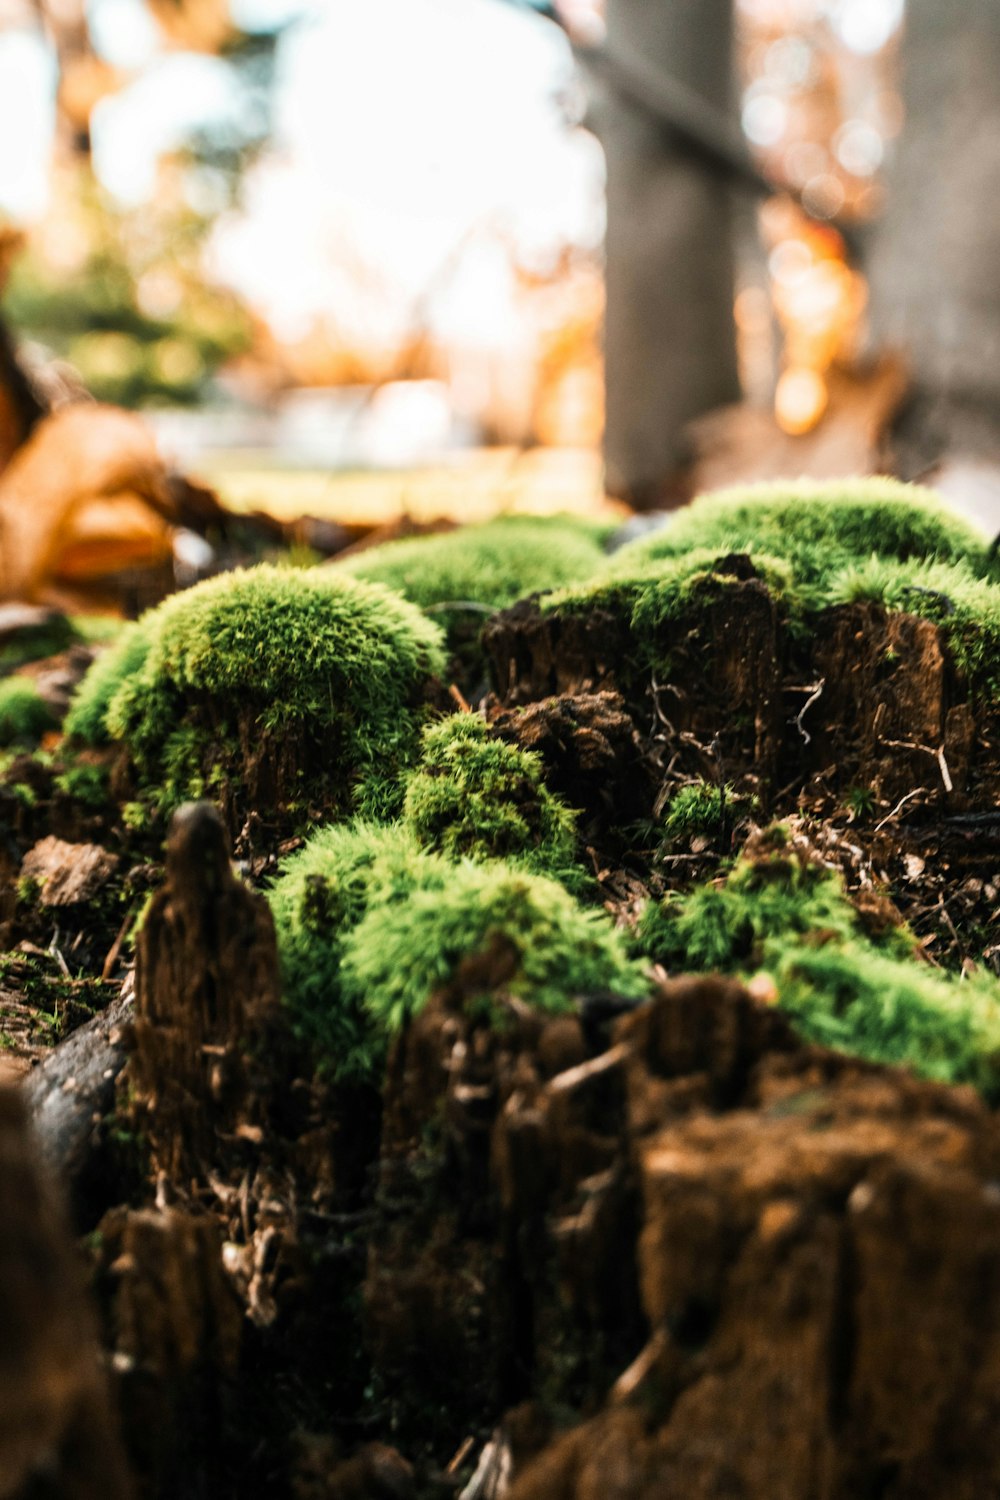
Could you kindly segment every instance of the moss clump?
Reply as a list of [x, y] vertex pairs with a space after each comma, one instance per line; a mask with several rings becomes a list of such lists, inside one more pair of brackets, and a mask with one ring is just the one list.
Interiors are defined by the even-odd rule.
[[143, 666], [149, 649], [149, 640], [146, 624], [153, 616], [147, 615], [142, 623], [133, 622], [123, 628], [115, 640], [95, 661], [78, 687], [63, 725], [65, 733], [92, 745], [107, 744], [111, 738], [107, 724], [108, 707], [115, 696]]
[[395, 812], [402, 795], [399, 778], [418, 750], [421, 693], [430, 675], [444, 669], [439, 630], [413, 607], [380, 586], [318, 570], [303, 572], [264, 566], [211, 580], [166, 600], [97, 665], [98, 682], [85, 681], [70, 724], [76, 732], [94, 739], [102, 730], [128, 747], [143, 794], [161, 812], [211, 791], [244, 814], [251, 809], [301, 822], [312, 806], [343, 813], [353, 807], [381, 816]]
[[671, 839], [683, 839], [698, 836], [714, 837], [719, 834], [724, 825], [727, 813], [732, 804], [734, 789], [731, 785], [713, 785], [704, 781], [698, 781], [679, 788], [666, 807], [663, 824], [665, 835]]
[[27, 678], [15, 677], [0, 681], [0, 746], [17, 746], [32, 747], [39, 743], [46, 732], [57, 725], [51, 709], [39, 693], [33, 681]]
[[268, 894], [278, 936], [286, 1000], [298, 1035], [313, 1049], [322, 1066], [340, 1080], [375, 1079], [390, 1035], [455, 975], [463, 960], [483, 960], [484, 996], [497, 988], [545, 1009], [567, 1008], [577, 994], [610, 989], [627, 996], [643, 996], [649, 985], [603, 912], [584, 910], [557, 882], [497, 863], [452, 862], [420, 849], [406, 829], [357, 823], [321, 828], [287, 863]]
[[649, 983], [639, 966], [628, 959], [623, 941], [603, 912], [583, 909], [557, 882], [498, 865], [461, 864], [450, 868], [448, 880], [435, 888], [417, 887], [404, 903], [372, 905], [346, 945], [341, 974], [344, 992], [366, 1008], [389, 1035], [422, 1009], [433, 993], [461, 978], [466, 1002], [476, 1007], [500, 992], [547, 1011], [567, 1010], [579, 995], [609, 990], [626, 997], [640, 998], [649, 992]]
[[338, 1080], [371, 1078], [381, 1060], [385, 1047], [363, 1006], [344, 993], [340, 974], [346, 944], [371, 904], [405, 899], [418, 884], [443, 884], [449, 872], [446, 863], [421, 852], [410, 836], [398, 827], [380, 827], [366, 822], [321, 827], [284, 865], [268, 896], [277, 931], [285, 998], [292, 1014], [294, 1030]]
[[960, 981], [915, 961], [895, 958], [860, 940], [843, 943], [776, 944], [769, 955], [769, 971], [776, 982], [781, 1004], [808, 1040], [884, 1063], [908, 1066], [921, 1076], [943, 1083], [971, 1083], [993, 1102], [1000, 1098], [1000, 986], [983, 975]]
[[663, 530], [624, 547], [613, 560], [612, 572], [625, 574], [654, 561], [681, 556], [701, 547], [724, 553], [772, 554], [791, 564], [798, 585], [807, 591], [840, 568], [876, 555], [901, 560], [965, 561], [976, 573], [986, 572], [988, 561], [982, 538], [962, 520], [948, 511], [932, 491], [884, 478], [821, 483], [813, 481], [751, 486], [703, 496], [681, 511]]
[[482, 719], [465, 712], [425, 729], [421, 764], [408, 780], [403, 821], [420, 846], [454, 860], [467, 857], [477, 862], [500, 858], [558, 879], [576, 889], [584, 883], [583, 871], [575, 864], [576, 838], [574, 813], [544, 785], [541, 757], [496, 738]]
[[110, 800], [109, 772], [106, 766], [72, 762], [66, 765], [64, 770], [55, 775], [53, 784], [57, 790], [74, 801], [92, 809], [103, 808]]
[[777, 1003], [794, 1017], [798, 1029], [810, 1040], [879, 1062], [907, 1065], [922, 1076], [949, 1083], [972, 1082], [991, 1098], [1000, 1097], [1000, 986], [985, 977], [963, 982], [931, 969], [916, 953], [914, 942], [904, 928], [888, 928], [877, 941], [867, 937], [838, 875], [773, 838], [765, 852], [740, 859], [726, 877], [646, 909], [637, 934], [641, 948], [654, 959], [680, 971], [721, 971], [745, 977], [764, 971], [775, 982]]
[[594, 527], [570, 518], [502, 517], [487, 523], [466, 526], [445, 534], [395, 540], [343, 560], [334, 566], [357, 577], [385, 584], [428, 612], [445, 628], [451, 649], [467, 657], [485, 616], [530, 594], [590, 577], [605, 558]]

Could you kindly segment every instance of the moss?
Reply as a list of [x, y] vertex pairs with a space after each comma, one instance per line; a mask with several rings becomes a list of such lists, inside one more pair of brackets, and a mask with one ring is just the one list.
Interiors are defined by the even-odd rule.
[[481, 866], [422, 851], [405, 827], [384, 828], [362, 822], [319, 829], [287, 862], [268, 895], [278, 935], [285, 997], [297, 1035], [313, 1049], [322, 1066], [340, 1080], [373, 1079], [382, 1063], [389, 1035], [453, 977], [462, 960], [483, 957], [499, 945], [513, 962], [501, 962], [502, 990], [547, 1009], [566, 1008], [577, 994], [608, 988], [632, 997], [647, 993], [648, 983], [603, 912], [585, 911], [559, 883], [494, 862]]
[[22, 627], [0, 646], [0, 676], [11, 672], [26, 664], [53, 656], [67, 649], [83, 637], [71, 620], [61, 614], [53, 614], [51, 618], [44, 619], [40, 624]]
[[363, 822], [321, 827], [286, 861], [268, 896], [278, 936], [285, 1000], [290, 1009], [295, 1033], [312, 1048], [326, 1069], [339, 1079], [369, 1078], [375, 1072], [385, 1049], [365, 1010], [353, 999], [346, 999], [341, 983], [340, 969], [347, 940], [372, 903], [404, 900], [418, 884], [444, 884], [449, 870], [445, 862], [420, 851], [412, 838], [398, 827], [382, 827]]
[[978, 574], [988, 570], [988, 556], [981, 536], [940, 502], [932, 491], [885, 478], [825, 482], [807, 481], [749, 486], [703, 496], [684, 509], [663, 530], [624, 547], [613, 559], [612, 570], [622, 575], [655, 561], [681, 556], [696, 548], [776, 555], [791, 564], [799, 587], [809, 590], [839, 568], [875, 555], [902, 560], [964, 561]]
[[557, 882], [497, 864], [478, 866], [467, 863], [452, 867], [445, 882], [430, 889], [421, 884], [403, 903], [373, 905], [352, 933], [345, 949], [340, 979], [347, 995], [370, 1012], [381, 1028], [391, 1034], [422, 1009], [432, 994], [455, 980], [461, 966], [467, 1003], [487, 1005], [495, 993], [509, 994], [545, 1011], [568, 1010], [578, 995], [607, 991], [638, 999], [649, 992], [649, 983], [641, 969], [627, 958], [624, 942], [603, 912], [583, 909]]
[[858, 932], [856, 912], [847, 899], [839, 876], [790, 848], [773, 847], [777, 840], [770, 840], [770, 853], [739, 859], [728, 876], [697, 887], [686, 895], [670, 894], [661, 904], [647, 906], [637, 932], [642, 950], [669, 968], [750, 972], [763, 964], [768, 943], [790, 935], [821, 932], [846, 940]]
[[92, 670], [101, 674], [96, 686], [87, 675], [70, 724], [80, 736], [95, 737], [95, 726], [127, 745], [144, 795], [160, 811], [209, 792], [246, 810], [283, 814], [294, 824], [304, 822], [312, 805], [343, 813], [353, 806], [383, 817], [399, 809], [401, 772], [417, 756], [421, 694], [431, 674], [444, 669], [439, 630], [413, 607], [380, 586], [318, 570], [306, 572], [264, 566], [216, 578], [168, 599], [148, 616]]
[[108, 706], [118, 691], [143, 667], [149, 648], [148, 632], [144, 623], [131, 623], [119, 631], [116, 638], [96, 660], [78, 687], [63, 725], [65, 733], [90, 745], [101, 745], [109, 742], [110, 736], [107, 725]]
[[483, 720], [465, 712], [425, 729], [421, 764], [408, 780], [403, 821], [420, 846], [453, 860], [467, 857], [477, 862], [500, 857], [537, 873], [550, 875], [578, 890], [586, 880], [575, 860], [577, 842], [574, 813], [544, 785], [541, 757], [496, 738]]
[[682, 839], [702, 835], [712, 837], [718, 834], [723, 826], [728, 808], [732, 802], [734, 788], [730, 785], [721, 786], [699, 781], [679, 788], [666, 807], [663, 823], [664, 831], [670, 839]]
[[983, 976], [964, 982], [934, 970], [920, 958], [906, 928], [889, 928], [877, 941], [867, 938], [839, 876], [794, 850], [780, 847], [773, 838], [766, 853], [738, 861], [728, 876], [646, 909], [637, 934], [642, 950], [675, 970], [727, 972], [746, 977], [764, 970], [775, 984], [777, 1003], [790, 1013], [805, 1038], [878, 1062], [907, 1065], [922, 1076], [949, 1083], [972, 1082], [991, 1098], [1000, 1097], [1000, 984]]
[[1000, 1099], [1000, 985], [984, 976], [960, 981], [922, 964], [881, 953], [863, 941], [817, 945], [776, 943], [769, 955], [769, 970], [778, 987], [781, 1006], [792, 1015], [800, 1032], [809, 1040], [879, 1062], [908, 1066], [921, 1076], [944, 1083], [971, 1083], [992, 1100]]
[[33, 746], [38, 744], [45, 733], [56, 726], [56, 720], [49, 706], [39, 693], [33, 681], [26, 678], [14, 677], [0, 681], [0, 746]]
[[804, 643], [814, 630], [817, 613], [831, 606], [867, 599], [938, 622], [961, 669], [985, 695], [1000, 693], [1000, 580], [978, 533], [943, 507], [931, 491], [885, 479], [844, 482], [764, 485], [704, 496], [679, 513], [664, 530], [622, 548], [589, 581], [558, 590], [542, 601], [543, 612], [565, 616], [604, 614], [626, 627], [630, 660], [620, 665], [637, 673], [670, 668], [662, 647], [663, 628], [694, 613], [740, 582], [738, 572], [719, 571], [723, 557], [746, 553], [754, 572], [773, 597], [793, 639]]
[[97, 765], [72, 763], [54, 777], [54, 786], [62, 794], [87, 807], [97, 809], [105, 806], [110, 798], [108, 767]]
[[399, 539], [342, 560], [336, 568], [388, 586], [433, 615], [446, 631], [453, 651], [469, 644], [487, 615], [535, 592], [554, 588], [594, 574], [604, 557], [594, 526], [568, 517], [503, 517], [478, 525], [471, 525], [440, 535]]

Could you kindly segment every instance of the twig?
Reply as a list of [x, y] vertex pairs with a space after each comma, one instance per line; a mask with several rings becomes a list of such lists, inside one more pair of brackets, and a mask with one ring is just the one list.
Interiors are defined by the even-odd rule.
[[471, 1435], [466, 1437], [445, 1469], [445, 1475], [454, 1475], [462, 1466], [474, 1445], [474, 1439]]
[[825, 687], [825, 677], [812, 687], [810, 696], [803, 705], [795, 719], [795, 723], [807, 746], [811, 741], [812, 737], [805, 728], [802, 721], [809, 708], [821, 697]]
[[897, 815], [906, 803], [916, 796], [922, 793], [926, 793], [927, 789], [920, 787], [912, 790], [903, 796], [889, 814], [876, 825], [873, 832], [876, 833], [893, 820]]
[[592, 1078], [612, 1070], [625, 1060], [629, 1051], [628, 1044], [620, 1043], [603, 1054], [564, 1071], [549, 1081], [546, 1089], [551, 1093], [563, 1093], [572, 1091]]
[[102, 981], [109, 980], [117, 963], [123, 943], [134, 914], [134, 905], [128, 909], [103, 965], [101, 976]]
[[880, 743], [888, 748], [900, 748], [927, 754], [937, 761], [945, 790], [950, 794], [953, 790], [953, 785], [945, 758], [943, 745], [936, 750], [929, 746], [915, 742], [881, 739]]
[[463, 713], [472, 713], [473, 711], [470, 705], [456, 684], [451, 684], [448, 689], [449, 695]]

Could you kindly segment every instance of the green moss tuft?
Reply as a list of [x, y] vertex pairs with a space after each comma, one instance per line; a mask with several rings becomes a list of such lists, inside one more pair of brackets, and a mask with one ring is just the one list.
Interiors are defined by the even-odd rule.
[[578, 890], [586, 880], [575, 861], [576, 843], [575, 814], [544, 785], [541, 757], [496, 738], [482, 719], [464, 712], [425, 729], [421, 764], [409, 778], [404, 809], [404, 823], [421, 846], [455, 860], [466, 857], [478, 862], [500, 857], [536, 873], [549, 875]]
[[148, 634], [144, 623], [129, 623], [118, 633], [117, 637], [95, 661], [78, 687], [64, 722], [64, 732], [92, 746], [109, 743], [110, 737], [106, 721], [109, 704], [119, 690], [142, 668], [149, 650]]
[[344, 994], [340, 973], [346, 942], [372, 903], [404, 900], [418, 884], [444, 883], [449, 870], [445, 862], [421, 852], [410, 836], [399, 828], [356, 822], [320, 828], [286, 861], [268, 896], [277, 932], [285, 996], [297, 1035], [313, 1049], [325, 1068], [339, 1079], [371, 1078], [381, 1061], [385, 1047], [364, 1008]]
[[420, 849], [406, 829], [359, 823], [321, 828], [287, 863], [268, 894], [278, 936], [286, 999], [298, 1035], [313, 1049], [322, 1066], [340, 1080], [376, 1078], [390, 1034], [454, 976], [462, 961], [499, 953], [499, 988], [543, 1009], [568, 1008], [576, 994], [608, 989], [636, 998], [648, 992], [648, 983], [603, 912], [585, 910], [556, 882], [500, 864], [453, 863]]
[[528, 595], [589, 577], [602, 564], [601, 528], [567, 517], [538, 518], [512, 516], [438, 535], [399, 539], [342, 560], [335, 568], [386, 585], [431, 614], [445, 628], [452, 650], [467, 651], [486, 616]]
[[769, 954], [769, 970], [777, 984], [781, 1007], [790, 1013], [806, 1039], [882, 1063], [908, 1066], [921, 1076], [943, 1083], [971, 1083], [993, 1102], [1000, 1098], [1000, 986], [983, 975], [960, 981], [915, 961], [895, 958], [862, 941], [816, 945], [776, 943]]
[[603, 912], [585, 910], [557, 882], [497, 865], [462, 864], [451, 868], [447, 882], [434, 888], [417, 887], [404, 903], [374, 905], [353, 932], [345, 950], [341, 978], [346, 994], [368, 1010], [389, 1035], [424, 1006], [432, 994], [455, 980], [464, 965], [463, 987], [470, 1005], [485, 1004], [499, 991], [546, 1011], [568, 1010], [578, 995], [608, 990], [637, 999], [649, 993], [649, 983], [641, 969], [627, 958], [624, 943]]
[[33, 681], [19, 676], [0, 681], [0, 746], [16, 746], [32, 747], [38, 744], [46, 732], [56, 726], [56, 720], [49, 706], [39, 693]]
[[681, 556], [701, 547], [720, 553], [740, 552], [772, 554], [791, 564], [798, 585], [807, 591], [837, 569], [876, 555], [901, 560], [920, 559], [967, 563], [977, 573], [985, 572], [989, 563], [981, 536], [939, 501], [932, 491], [885, 478], [824, 482], [811, 481], [750, 486], [704, 495], [679, 512], [667, 527], [622, 549], [613, 559], [612, 572], [624, 574], [658, 560]]
[[906, 928], [888, 929], [877, 942], [867, 937], [838, 875], [771, 838], [768, 852], [739, 860], [727, 877], [648, 907], [639, 925], [638, 942], [645, 954], [675, 970], [725, 972], [747, 977], [764, 970], [775, 983], [778, 1004], [790, 1013], [807, 1039], [879, 1062], [906, 1065], [922, 1076], [949, 1083], [972, 1082], [991, 1098], [1000, 1098], [1000, 985], [984, 976], [961, 982], [921, 962]]
[[731, 804], [734, 790], [731, 785], [720, 786], [700, 781], [680, 787], [667, 805], [664, 816], [664, 832], [670, 839], [684, 839], [700, 835], [715, 837], [722, 830], [727, 811]]
[[304, 820], [313, 804], [335, 812], [355, 808], [381, 817], [397, 811], [402, 793], [399, 778], [418, 750], [421, 693], [430, 674], [444, 670], [439, 630], [408, 603], [380, 586], [318, 570], [306, 572], [264, 566], [211, 580], [165, 601], [99, 663], [84, 682], [70, 725], [82, 737], [97, 738], [102, 731], [127, 744], [144, 794], [160, 811], [207, 792], [265, 813], [283, 812], [293, 823]]

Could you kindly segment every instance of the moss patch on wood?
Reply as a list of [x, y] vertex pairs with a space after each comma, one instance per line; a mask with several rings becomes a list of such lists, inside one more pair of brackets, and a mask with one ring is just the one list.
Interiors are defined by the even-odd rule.
[[299, 827], [316, 808], [340, 814], [356, 808], [382, 817], [397, 812], [402, 793], [399, 779], [418, 751], [422, 693], [432, 675], [444, 670], [440, 630], [414, 607], [381, 586], [323, 571], [301, 572], [265, 566], [220, 577], [172, 597], [141, 620], [84, 681], [69, 720], [70, 731], [93, 741], [105, 734], [127, 746], [142, 798], [160, 812], [209, 793], [224, 803], [233, 824], [250, 811]]

